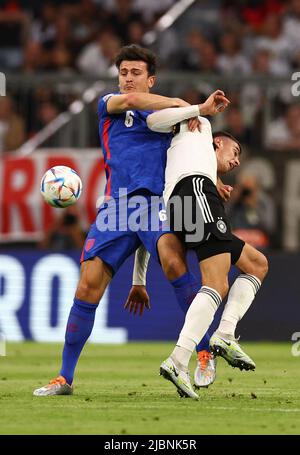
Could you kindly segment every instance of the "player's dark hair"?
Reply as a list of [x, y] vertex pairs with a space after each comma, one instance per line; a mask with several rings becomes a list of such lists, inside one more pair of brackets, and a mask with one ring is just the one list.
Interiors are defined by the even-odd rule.
[[218, 132], [214, 132], [212, 136], [214, 140], [216, 137], [226, 137], [230, 139], [236, 143], [238, 145], [239, 149], [239, 152], [241, 155], [242, 151], [242, 147], [240, 142], [231, 134], [225, 131], [216, 131]]
[[121, 63], [125, 60], [130, 61], [144, 61], [147, 65], [148, 75], [151, 76], [155, 75], [157, 63], [155, 54], [150, 50], [139, 46], [134, 44], [122, 47], [119, 53], [115, 59], [115, 63], [119, 71]]

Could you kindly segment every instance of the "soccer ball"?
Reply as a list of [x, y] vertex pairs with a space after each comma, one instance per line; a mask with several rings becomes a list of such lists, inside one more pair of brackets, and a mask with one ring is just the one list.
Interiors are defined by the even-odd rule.
[[72, 205], [77, 201], [81, 194], [82, 188], [82, 183], [80, 178], [76, 171], [66, 166], [56, 166], [46, 171], [41, 181], [41, 193], [47, 203], [54, 207], [63, 208]]

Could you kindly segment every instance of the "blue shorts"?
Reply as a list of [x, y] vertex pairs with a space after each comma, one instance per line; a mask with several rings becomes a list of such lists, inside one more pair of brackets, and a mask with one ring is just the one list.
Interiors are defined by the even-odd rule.
[[94, 257], [99, 257], [112, 268], [114, 274], [126, 260], [142, 243], [152, 256], [159, 262], [158, 252], [156, 247], [158, 239], [164, 234], [172, 232], [169, 227], [167, 219], [166, 212], [162, 197], [154, 195], [147, 190], [143, 190], [117, 199], [112, 198], [101, 204], [95, 221], [91, 226], [85, 242], [81, 257], [81, 262], [85, 261]]

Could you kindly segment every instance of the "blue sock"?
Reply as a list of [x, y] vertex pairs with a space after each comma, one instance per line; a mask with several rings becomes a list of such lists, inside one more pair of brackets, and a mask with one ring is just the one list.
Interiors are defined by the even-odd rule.
[[189, 306], [200, 289], [201, 287], [200, 283], [192, 273], [187, 272], [181, 276], [177, 279], [170, 282], [173, 287], [177, 300], [182, 310], [183, 310], [185, 314]]
[[206, 333], [203, 337], [199, 344], [196, 347], [196, 352], [199, 352], [203, 350], [209, 351], [209, 341], [212, 334], [210, 330], [208, 329]]
[[198, 352], [204, 350], [209, 351], [209, 341], [212, 335], [217, 329], [219, 325], [222, 313], [222, 311], [219, 307], [209, 328], [204, 336], [200, 342], [196, 347], [196, 351]]
[[93, 304], [74, 298], [74, 302], [70, 312], [67, 324], [65, 336], [65, 343], [62, 356], [62, 367], [60, 373], [66, 380], [68, 384], [72, 384], [74, 375], [74, 371], [81, 352], [92, 331], [94, 323], [96, 310], [98, 305], [97, 304]]
[[[201, 287], [200, 283], [192, 273], [187, 272], [177, 279], [170, 282], [173, 287], [178, 302], [180, 306], [184, 313], [186, 313], [191, 303]], [[215, 324], [216, 326], [215, 318], [212, 324], [198, 345], [197, 344], [196, 351], [198, 352], [202, 350], [206, 350], [209, 351], [209, 341], [211, 336], [215, 330]]]

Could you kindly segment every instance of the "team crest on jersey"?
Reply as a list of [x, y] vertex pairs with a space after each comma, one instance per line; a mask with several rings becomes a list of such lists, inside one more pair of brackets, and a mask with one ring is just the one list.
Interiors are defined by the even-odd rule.
[[218, 220], [217, 223], [217, 227], [220, 232], [224, 234], [226, 233], [227, 229], [227, 227], [224, 221], [222, 220]]
[[106, 94], [108, 95], [103, 96], [103, 100], [106, 102], [107, 102], [109, 98], [110, 98], [115, 94], [111, 93], [110, 94]]

